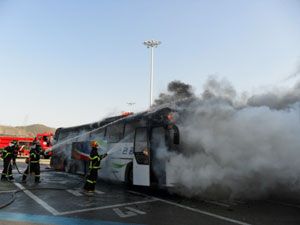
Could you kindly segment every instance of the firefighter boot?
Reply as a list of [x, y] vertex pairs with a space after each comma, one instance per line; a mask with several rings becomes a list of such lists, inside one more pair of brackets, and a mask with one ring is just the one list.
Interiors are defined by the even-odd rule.
[[27, 176], [25, 175], [23, 175], [22, 180], [21, 182], [24, 183], [26, 183], [26, 180]]
[[40, 178], [39, 174], [38, 176], [37, 174], [35, 178], [35, 183], [41, 183]]
[[1, 181], [7, 181], [6, 175], [2, 174], [1, 177]]

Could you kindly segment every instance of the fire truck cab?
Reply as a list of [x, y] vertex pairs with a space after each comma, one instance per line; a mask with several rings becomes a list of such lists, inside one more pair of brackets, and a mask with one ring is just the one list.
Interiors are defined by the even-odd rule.
[[52, 142], [51, 142], [53, 137], [53, 133], [51, 132], [44, 132], [46, 133], [37, 134], [36, 139], [40, 142], [42, 149], [42, 153], [47, 160], [48, 157], [49, 159], [52, 154], [52, 151], [50, 151], [46, 152], [46, 150], [52, 146]]

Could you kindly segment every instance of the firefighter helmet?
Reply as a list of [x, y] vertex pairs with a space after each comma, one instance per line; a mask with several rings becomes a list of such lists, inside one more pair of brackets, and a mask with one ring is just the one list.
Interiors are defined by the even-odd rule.
[[91, 144], [92, 149], [93, 148], [97, 148], [98, 146], [98, 142], [96, 141], [92, 141]]

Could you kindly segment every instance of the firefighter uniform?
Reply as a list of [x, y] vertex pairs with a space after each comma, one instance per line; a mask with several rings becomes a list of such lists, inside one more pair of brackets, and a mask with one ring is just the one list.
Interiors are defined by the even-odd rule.
[[84, 189], [85, 191], [92, 192], [95, 190], [96, 180], [97, 182], [98, 169], [102, 168], [100, 166], [100, 164], [101, 160], [107, 156], [107, 154], [101, 155], [100, 156], [97, 150], [98, 144], [95, 140], [94, 142], [91, 143], [92, 150], [91, 151], [89, 161], [89, 174], [87, 177], [86, 184], [85, 182]]
[[35, 182], [38, 183], [40, 182], [40, 166], [39, 162], [40, 158], [40, 151], [41, 147], [38, 141], [31, 146], [29, 159], [28, 161], [28, 165], [23, 175], [22, 182], [26, 182], [26, 179], [29, 173], [34, 173], [35, 175]]
[[2, 172], [1, 179], [2, 180], [7, 180], [7, 176], [9, 180], [14, 180], [12, 172], [12, 165], [11, 161], [12, 159], [15, 163], [16, 155], [16, 151], [14, 150], [18, 147], [14, 146], [16, 145], [16, 142], [12, 141], [9, 145], [10, 146], [5, 147], [2, 153], [3, 163], [3, 167], [4, 167]]

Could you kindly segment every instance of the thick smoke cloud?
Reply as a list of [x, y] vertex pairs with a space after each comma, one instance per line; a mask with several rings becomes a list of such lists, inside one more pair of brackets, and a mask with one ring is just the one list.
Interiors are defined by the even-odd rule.
[[292, 89], [284, 91], [277, 90], [272, 92], [268, 92], [263, 94], [257, 95], [252, 96], [248, 101], [248, 105], [251, 106], [267, 106], [272, 109], [276, 109], [278, 110], [283, 109], [287, 109], [292, 105], [295, 103], [300, 101], [300, 82], [298, 82]]
[[161, 105], [167, 103], [172, 102], [179, 99], [190, 98], [192, 98], [194, 95], [191, 85], [182, 83], [183, 82], [177, 81], [173, 81], [168, 84], [168, 90], [169, 94], [162, 93], [160, 94], [158, 99], [155, 100], [154, 105], [155, 106]]
[[[177, 191], [187, 196], [207, 196], [215, 198], [257, 198], [269, 195], [280, 186], [290, 190], [300, 190], [300, 135], [299, 112], [299, 82], [290, 91], [270, 93], [250, 97], [243, 103], [238, 101], [238, 94], [228, 81], [220, 81], [210, 77], [204, 87], [204, 91], [200, 97], [196, 97], [193, 93], [189, 95], [195, 97], [185, 105], [173, 103], [173, 106], [183, 113], [179, 125], [181, 136], [180, 152], [169, 153], [171, 171], [174, 182], [180, 186]], [[165, 94], [159, 96], [163, 96], [162, 102], [166, 103], [166, 99], [175, 100], [176, 96], [165, 98]], [[190, 86], [176, 81], [184, 87]]]

